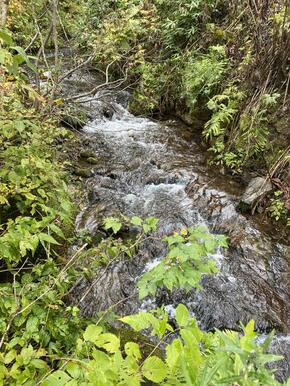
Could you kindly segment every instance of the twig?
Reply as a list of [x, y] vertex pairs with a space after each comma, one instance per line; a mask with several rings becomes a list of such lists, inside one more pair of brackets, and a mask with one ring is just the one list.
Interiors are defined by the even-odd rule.
[[81, 63], [77, 66], [70, 70], [64, 75], [59, 79], [59, 83], [60, 83], [68, 77], [73, 73], [81, 68], [85, 66], [94, 58], [95, 54], [95, 53], [91, 55], [90, 55], [88, 59]]
[[65, 101], [70, 101], [82, 98], [95, 93], [100, 89], [106, 86], [118, 84], [119, 82], [119, 86], [124, 83], [127, 79], [127, 70], [124, 78], [116, 80], [116, 81], [109, 82], [109, 70], [111, 66], [116, 60], [111, 61], [106, 68], [106, 73], [105, 71], [106, 77], [105, 82], [102, 84], [95, 87], [91, 90], [87, 92], [83, 93], [70, 97], [66, 98]]

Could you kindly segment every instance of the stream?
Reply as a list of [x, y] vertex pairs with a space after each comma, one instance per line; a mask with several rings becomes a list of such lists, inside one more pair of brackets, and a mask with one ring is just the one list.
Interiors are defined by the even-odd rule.
[[[152, 268], [164, 254], [164, 246], [158, 241], [144, 244], [136, 257], [126, 261], [119, 261], [101, 269], [93, 280], [84, 279], [77, 284], [71, 296], [71, 302], [79, 306], [83, 315], [91, 316], [114, 305], [114, 312], [120, 315], [135, 313], [142, 309], [150, 309], [163, 304], [173, 319], [175, 307], [180, 303], [185, 304], [203, 329], [239, 329], [240, 322], [247, 323], [251, 318], [256, 321], [257, 330], [264, 334], [276, 329], [276, 335], [272, 344], [272, 351], [286, 355], [286, 359], [274, 365], [279, 368], [278, 377], [282, 379], [290, 375], [290, 304], [289, 281], [290, 268], [289, 247], [274, 240], [257, 220], [243, 216], [237, 209], [243, 190], [239, 184], [229, 177], [221, 174], [217, 168], [207, 166], [205, 151], [200, 146], [198, 138], [190, 128], [179, 121], [171, 120], [159, 122], [142, 117], [135, 117], [128, 110], [130, 95], [127, 91], [107, 90], [97, 93], [94, 97], [83, 99], [82, 104], [88, 112], [90, 119], [82, 129], [83, 147], [94, 154], [98, 162], [90, 167], [90, 177], [86, 179], [85, 188], [87, 197], [85, 206], [76, 218], [76, 230], [86, 229], [93, 235], [99, 230], [103, 216], [117, 216], [121, 213], [130, 216], [136, 215], [145, 218], [151, 216], [159, 219], [158, 237], [186, 227], [204, 224], [213, 232], [227, 234], [231, 246], [226, 250], [217, 250], [212, 257], [217, 263], [220, 273], [202, 278], [202, 290], [186, 293], [180, 290], [172, 293], [160, 289], [156, 296], [139, 302], [135, 284], [143, 271]], [[88, 82], [93, 83], [93, 79], [74, 74], [66, 82], [66, 91], [85, 89]]]

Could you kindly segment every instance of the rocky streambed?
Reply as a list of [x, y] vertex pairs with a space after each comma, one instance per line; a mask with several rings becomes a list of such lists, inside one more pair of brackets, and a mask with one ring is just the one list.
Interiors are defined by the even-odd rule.
[[[243, 191], [236, 182], [207, 166], [204, 153], [191, 129], [178, 121], [157, 122], [146, 118], [133, 116], [128, 110], [129, 93], [125, 91], [105, 90], [81, 101], [81, 105], [86, 109], [90, 118], [82, 130], [83, 148], [90, 159], [90, 167], [86, 169], [86, 205], [77, 217], [76, 230], [86, 229], [93, 235], [98, 231], [101, 217], [122, 214], [129, 216], [136, 215], [142, 217], [154, 216], [160, 220], [158, 235], [164, 235], [185, 227], [206, 224], [212, 232], [228, 234], [231, 247], [227, 250], [217, 250], [213, 257], [221, 271], [214, 276], [204, 277], [202, 282], [203, 290], [186, 293], [177, 290], [171, 294], [161, 289], [155, 297], [139, 302], [135, 283], [142, 273], [164, 255], [163, 247], [157, 242], [145, 243], [140, 253], [130, 260], [119, 261], [99, 270], [95, 278], [82, 280], [75, 287], [70, 301], [78, 305], [84, 315], [92, 315], [113, 306], [116, 313], [122, 315], [136, 312], [140, 309], [149, 309], [163, 304], [173, 318], [176, 304], [181, 303], [186, 305], [204, 329], [224, 328], [239, 329], [239, 323], [255, 319], [258, 331], [266, 334], [274, 328], [277, 333], [272, 345], [273, 351], [285, 354], [287, 359], [279, 364], [281, 368], [279, 377], [289, 376], [290, 356], [290, 294], [289, 288], [290, 268], [289, 247], [272, 238], [254, 218], [248, 219], [237, 210]], [[70, 91], [82, 84], [82, 80], [76, 76], [66, 81], [66, 86]]]

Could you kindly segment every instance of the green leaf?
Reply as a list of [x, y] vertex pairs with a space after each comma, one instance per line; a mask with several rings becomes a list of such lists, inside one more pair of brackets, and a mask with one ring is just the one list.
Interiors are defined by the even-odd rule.
[[45, 242], [43, 241], [53, 244], [60, 245], [52, 236], [45, 233], [40, 233], [38, 236], [38, 237], [41, 242]]
[[105, 226], [104, 226], [106, 230], [111, 229], [112, 229], [114, 234], [115, 234], [121, 229], [122, 225], [122, 224], [118, 219], [113, 217], [110, 217], [104, 220], [106, 221], [104, 222]]
[[2, 30], [1, 32], [0, 30], [0, 40], [5, 43], [9, 46], [10, 46], [14, 43], [13, 42], [11, 35], [6, 32]]
[[137, 360], [141, 359], [142, 356], [140, 350], [139, 345], [133, 342], [127, 342], [125, 345], [125, 352], [127, 355], [132, 357]]
[[62, 231], [58, 226], [53, 223], [52, 222], [49, 226], [50, 229], [57, 235], [63, 239], [65, 238], [65, 237]]
[[16, 350], [12, 349], [14, 350], [10, 350], [5, 356], [4, 361], [5, 364], [9, 364], [16, 358], [17, 354]]
[[26, 326], [26, 330], [30, 333], [34, 333], [32, 332], [38, 331], [39, 320], [38, 318], [34, 316], [30, 316], [28, 320], [27, 321]]
[[188, 310], [183, 304], [179, 304], [177, 308], [176, 309], [176, 315], [175, 317], [177, 322], [180, 327], [185, 327], [188, 323], [190, 320], [190, 315]]
[[59, 370], [49, 375], [44, 382], [41, 383], [41, 386], [66, 386], [67, 384], [71, 379], [71, 377], [66, 373], [63, 371]]
[[72, 378], [77, 379], [81, 376], [82, 372], [82, 371], [81, 367], [78, 364], [71, 362], [67, 364], [65, 368], [66, 370]]
[[111, 333], [105, 333], [100, 335], [99, 335], [95, 341], [95, 345], [101, 348], [103, 348], [110, 353], [115, 353], [119, 350], [120, 346], [120, 339], [115, 335]]
[[7, 50], [0, 48], [0, 64], [3, 64], [1, 65], [5, 64], [6, 59], [8, 55], [9, 54]]
[[134, 216], [131, 218], [131, 223], [134, 225], [141, 226], [143, 222], [143, 221], [140, 217]]
[[86, 329], [83, 335], [84, 339], [93, 343], [95, 342], [101, 333], [102, 333], [103, 329], [101, 326], [93, 325], [89, 325]]
[[38, 359], [33, 359], [30, 363], [30, 365], [36, 368], [37, 369], [45, 369], [49, 366], [48, 365], [44, 360]]
[[181, 352], [182, 352], [182, 345], [179, 339], [175, 339], [171, 344], [166, 346], [166, 362], [171, 372], [173, 372], [175, 369], [179, 360]]
[[150, 356], [152, 357], [147, 358], [144, 363], [142, 367], [142, 372], [147, 379], [153, 382], [157, 383], [161, 383], [166, 378], [168, 371], [168, 369], [165, 363], [159, 358], [155, 356]]

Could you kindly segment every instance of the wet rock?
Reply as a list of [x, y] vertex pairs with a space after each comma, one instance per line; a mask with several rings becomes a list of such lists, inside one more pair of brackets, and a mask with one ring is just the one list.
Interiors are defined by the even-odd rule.
[[266, 194], [267, 193], [272, 190], [272, 185], [270, 181], [267, 178], [263, 177], [256, 177], [251, 180], [244, 193], [241, 198], [241, 202], [251, 205], [259, 198]]
[[116, 93], [116, 103], [120, 104], [121, 105], [125, 108], [127, 108], [132, 98], [132, 95], [127, 91], [120, 91]]
[[290, 376], [290, 335], [282, 335], [278, 334], [280, 335], [274, 336], [269, 348], [269, 352], [276, 355], [285, 357], [281, 361], [274, 362], [268, 365], [269, 368], [277, 370], [275, 374], [277, 380], [281, 382], [287, 380]]
[[114, 110], [112, 108], [108, 107], [104, 107], [103, 112], [102, 112], [105, 118], [107, 118], [112, 119], [112, 118], [114, 114]]

